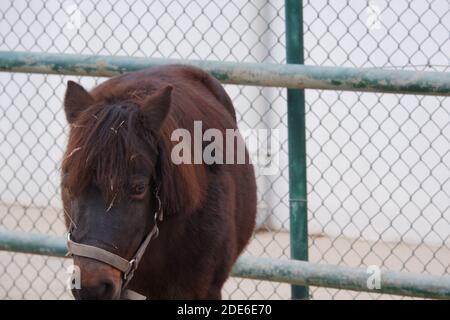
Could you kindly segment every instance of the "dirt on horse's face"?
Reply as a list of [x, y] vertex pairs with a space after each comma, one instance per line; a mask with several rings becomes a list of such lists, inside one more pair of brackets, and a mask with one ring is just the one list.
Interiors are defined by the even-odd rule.
[[[69, 82], [65, 97], [64, 105], [67, 119], [71, 126], [68, 143], [62, 166], [62, 196], [66, 222], [70, 227], [72, 240], [81, 243], [101, 248], [129, 260], [131, 259], [145, 236], [154, 225], [153, 213], [157, 205], [154, 191], [158, 186], [154, 178], [158, 155], [157, 141], [159, 129], [168, 111], [170, 104], [171, 87], [164, 87], [157, 91], [139, 104], [129, 101], [117, 101], [109, 103], [95, 101], [91, 95], [75, 82]], [[74, 298], [93, 299], [109, 299], [120, 298], [122, 281], [122, 275], [120, 271], [109, 265], [93, 259], [74, 256], [74, 264], [79, 267], [81, 279], [81, 289], [73, 289]]]

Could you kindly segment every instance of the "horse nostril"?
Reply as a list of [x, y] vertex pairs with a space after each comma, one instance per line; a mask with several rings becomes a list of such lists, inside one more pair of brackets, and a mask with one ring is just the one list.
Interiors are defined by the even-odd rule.
[[103, 300], [112, 299], [114, 296], [114, 286], [111, 282], [107, 281], [104, 281], [95, 286], [85, 287], [82, 286], [77, 295], [80, 299], [87, 300]]
[[110, 282], [104, 282], [103, 285], [103, 299], [112, 299], [114, 294], [114, 285]]

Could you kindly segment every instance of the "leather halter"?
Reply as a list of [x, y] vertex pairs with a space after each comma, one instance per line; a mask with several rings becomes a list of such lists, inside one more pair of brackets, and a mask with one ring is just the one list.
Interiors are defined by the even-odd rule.
[[154, 226], [150, 232], [142, 242], [131, 260], [127, 260], [120, 256], [111, 252], [98, 247], [75, 242], [70, 237], [70, 230], [67, 236], [68, 254], [72, 256], [79, 256], [94, 259], [107, 264], [121, 271], [123, 280], [121, 298], [132, 300], [145, 300], [147, 297], [126, 288], [132, 278], [147, 247], [151, 240], [159, 236], [159, 231], [157, 223], [158, 219], [161, 221], [163, 220], [163, 212], [160, 199], [158, 195], [158, 190], [157, 188], [155, 195], [158, 201], [158, 209], [154, 214]]

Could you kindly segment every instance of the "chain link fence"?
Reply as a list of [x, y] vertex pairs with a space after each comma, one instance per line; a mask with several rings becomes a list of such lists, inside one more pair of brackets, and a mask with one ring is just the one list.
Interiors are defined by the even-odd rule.
[[[353, 266], [376, 265], [384, 269], [442, 275], [450, 272], [450, 168], [450, 98], [405, 95], [306, 90], [306, 104], [310, 257], [313, 262]], [[123, 1], [23, 1], [0, 1], [0, 50], [155, 57], [250, 62], [285, 63], [284, 5], [282, 0], [250, 1]], [[6, 229], [62, 235], [64, 231], [59, 190], [59, 167], [66, 141], [67, 127], [61, 105], [67, 79], [74, 79], [89, 89], [105, 79], [97, 78], [0, 73], [0, 225]], [[305, 63], [310, 65], [391, 68], [421, 70], [449, 71], [450, 33], [450, 5], [447, 0], [355, 1], [333, 1], [304, 0]], [[247, 250], [249, 255], [289, 258], [286, 89], [226, 85], [237, 109], [240, 128], [276, 128], [280, 130], [279, 171], [274, 175], [258, 175], [258, 230]], [[0, 299], [70, 299], [71, 295], [66, 286], [68, 261], [56, 258], [0, 252]], [[223, 298], [282, 299], [290, 298], [290, 286], [283, 284], [233, 278], [224, 287]], [[389, 298], [381, 295], [311, 287], [312, 298], [322, 299]]]

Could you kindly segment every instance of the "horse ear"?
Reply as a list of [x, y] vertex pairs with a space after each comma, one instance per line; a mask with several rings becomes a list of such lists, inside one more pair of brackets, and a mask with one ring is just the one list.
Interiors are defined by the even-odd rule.
[[171, 85], [167, 85], [158, 89], [151, 95], [145, 99], [141, 106], [141, 113], [143, 116], [145, 123], [153, 132], [158, 133], [170, 109], [171, 101], [171, 95], [173, 87]]
[[68, 81], [64, 101], [64, 107], [67, 120], [70, 124], [74, 122], [79, 113], [85, 109], [92, 104], [93, 104], [94, 100], [90, 94], [79, 84], [73, 81]]

